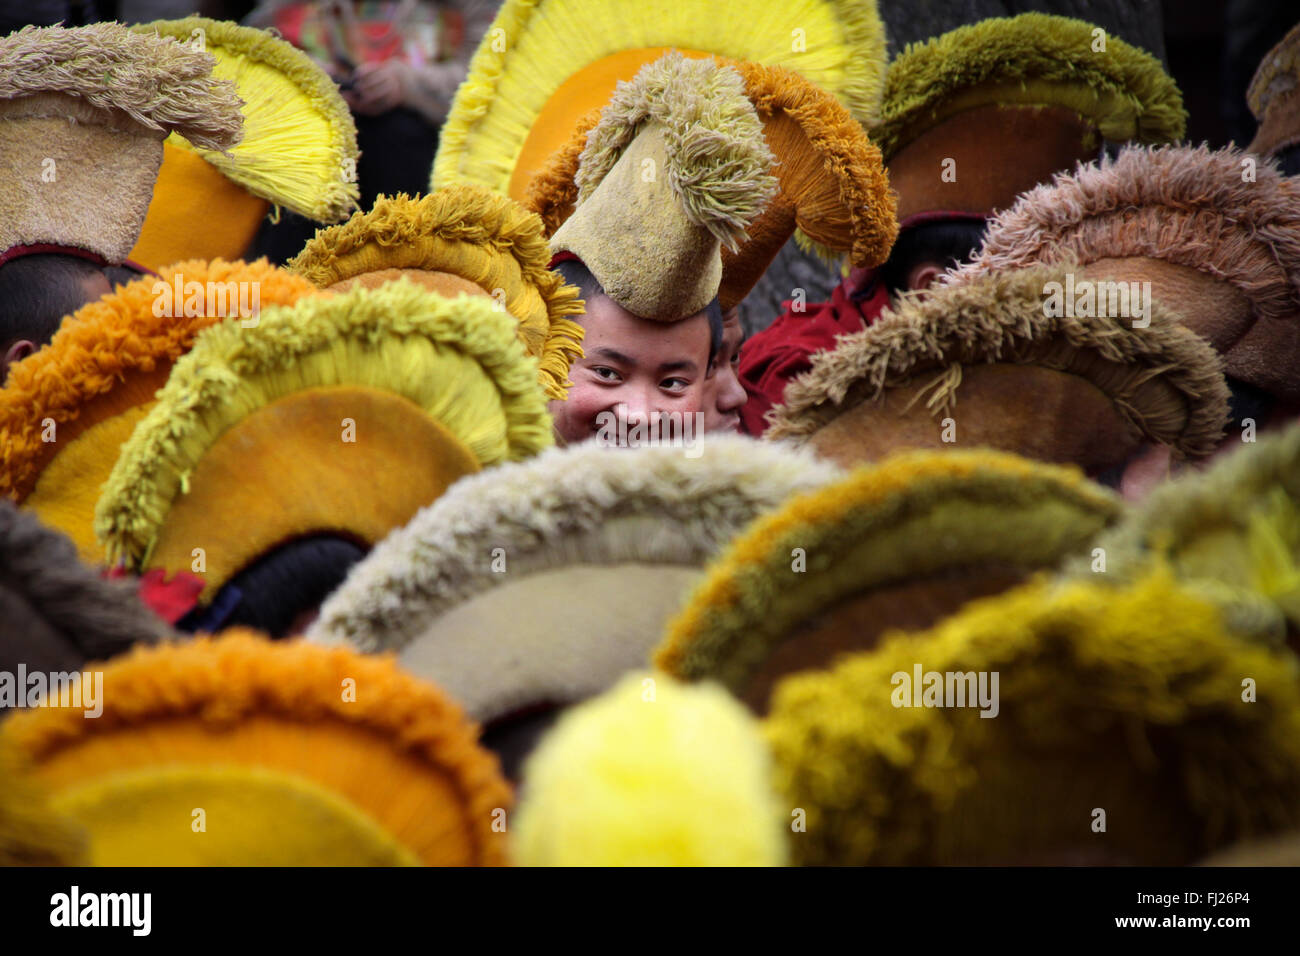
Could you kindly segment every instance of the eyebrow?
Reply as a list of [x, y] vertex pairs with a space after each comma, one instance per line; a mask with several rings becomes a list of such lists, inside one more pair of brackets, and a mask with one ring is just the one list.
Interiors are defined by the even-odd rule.
[[659, 366], [658, 371], [660, 375], [675, 371], [682, 371], [690, 373], [698, 371], [697, 363], [689, 360], [678, 361], [665, 363]]
[[634, 359], [614, 349], [604, 346], [594, 349], [592, 355], [597, 355], [628, 366], [634, 366], [637, 364]]

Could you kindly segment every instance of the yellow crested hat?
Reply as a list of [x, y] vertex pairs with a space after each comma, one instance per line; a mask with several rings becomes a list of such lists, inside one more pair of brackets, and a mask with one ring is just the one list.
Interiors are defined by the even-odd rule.
[[144, 226], [130, 259], [156, 270], [185, 258], [242, 258], [270, 206], [281, 207], [319, 222], [336, 222], [355, 209], [360, 190], [356, 181], [357, 142], [353, 118], [332, 80], [309, 56], [268, 31], [199, 17], [135, 25], [136, 34], [175, 38], [188, 48], [204, 51], [216, 60], [213, 76], [232, 82], [242, 102], [243, 140], [225, 153], [205, 148], [203, 144], [173, 134], [164, 145], [164, 157]]
[[528, 353], [539, 359], [541, 379], [549, 398], [563, 398], [572, 361], [581, 354], [582, 328], [571, 318], [583, 311], [577, 290], [549, 269], [550, 254], [539, 219], [520, 205], [483, 186], [468, 182], [452, 185], [420, 198], [379, 196], [371, 210], [354, 214], [348, 222], [321, 230], [287, 266], [323, 288], [339, 291], [358, 285], [374, 287], [404, 276], [446, 297], [462, 293], [486, 296], [518, 320], [518, 334]]
[[794, 7], [780, 2], [717, 3], [707, 0], [553, 0], [505, 0], [483, 38], [443, 126], [432, 175], [432, 189], [468, 179], [523, 201], [528, 183], [570, 138], [583, 116], [609, 102], [618, 82], [631, 80], [641, 69], [673, 49], [694, 58], [714, 56], [791, 69], [839, 100], [860, 124], [878, 119], [885, 61], [885, 32], [874, 0], [812, 0]]
[[188, 350], [203, 329], [226, 320], [249, 323], [263, 306], [288, 305], [318, 292], [308, 281], [260, 260], [253, 263], [216, 261], [179, 262], [158, 276], [138, 279], [85, 306], [66, 319], [49, 344], [13, 368], [0, 394], [0, 491], [73, 539], [83, 561], [101, 564], [105, 556], [93, 532], [95, 503], [123, 444], [154, 403], [154, 393], [165, 384], [174, 363]]
[[119, 456], [96, 508], [96, 533], [112, 560], [124, 559], [130, 571], [192, 569], [196, 548], [202, 551], [205, 604], [236, 572], [283, 543], [308, 534], [333, 533], [370, 546], [401, 525], [459, 478], [499, 462], [527, 458], [554, 441], [545, 396], [537, 381], [537, 366], [518, 340], [514, 320], [481, 296], [446, 298], [403, 280], [372, 290], [359, 287], [338, 295], [305, 298], [294, 305], [264, 308], [251, 328], [231, 321], [206, 329], [178, 362]]

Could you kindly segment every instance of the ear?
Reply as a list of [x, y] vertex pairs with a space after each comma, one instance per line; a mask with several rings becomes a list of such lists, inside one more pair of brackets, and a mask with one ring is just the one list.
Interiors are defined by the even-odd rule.
[[36, 351], [36, 345], [30, 340], [21, 339], [10, 345], [0, 362], [0, 384], [6, 381], [11, 366]]
[[942, 265], [932, 262], [924, 262], [913, 267], [909, 272], [907, 278], [907, 289], [913, 291], [926, 290], [932, 285], [938, 276], [942, 275], [945, 270]]

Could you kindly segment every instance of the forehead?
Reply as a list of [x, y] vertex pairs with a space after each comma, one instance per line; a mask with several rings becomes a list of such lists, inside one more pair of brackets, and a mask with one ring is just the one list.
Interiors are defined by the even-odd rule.
[[594, 299], [582, 321], [585, 331], [583, 347], [589, 357], [602, 347], [614, 349], [641, 364], [655, 364], [687, 360], [703, 364], [708, 358], [710, 338], [707, 316], [702, 313], [679, 322], [663, 323], [642, 319], [628, 312], [607, 296]]

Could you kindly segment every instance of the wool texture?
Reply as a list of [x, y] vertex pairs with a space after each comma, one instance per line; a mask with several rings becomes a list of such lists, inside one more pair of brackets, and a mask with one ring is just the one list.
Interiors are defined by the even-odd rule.
[[[997, 563], [1031, 570], [1053, 566], [1082, 547], [1119, 517], [1120, 505], [1110, 493], [1084, 479], [1077, 469], [1045, 465], [995, 451], [953, 451], [900, 453], [879, 466], [862, 466], [832, 484], [792, 497], [771, 512], [760, 516], [710, 564], [705, 578], [670, 625], [654, 656], [655, 666], [683, 680], [713, 679], [737, 693], [777, 645], [801, 623], [853, 596], [925, 576]], [[791, 558], [804, 554], [806, 567]]]
[[363, 656], [342, 648], [326, 649], [303, 642], [273, 642], [247, 630], [132, 652], [104, 667], [104, 711], [96, 721], [68, 708], [42, 708], [14, 716], [0, 728], [0, 738], [33, 763], [36, 777], [53, 795], [122, 774], [152, 772], [179, 765], [260, 769], [300, 777], [348, 802], [428, 865], [502, 864], [507, 860], [503, 834], [493, 832], [494, 811], [508, 810], [512, 799], [494, 758], [475, 745], [477, 727], [467, 722], [459, 708], [438, 690], [403, 673], [390, 659]]
[[516, 864], [528, 866], [773, 866], [785, 863], [784, 808], [772, 790], [770, 758], [756, 722], [719, 687], [682, 685], [657, 672], [630, 674], [612, 690], [565, 715], [528, 762], [513, 851]]
[[[213, 77], [232, 82], [242, 102], [243, 137], [239, 144], [224, 152], [200, 149], [200, 156], [256, 197], [323, 223], [344, 219], [356, 206], [359, 195], [354, 169], [358, 155], [355, 126], [351, 113], [330, 76], [304, 53], [267, 31], [195, 16], [176, 20], [161, 20], [132, 27], [136, 33], [190, 41], [197, 30], [204, 48], [215, 60]], [[183, 139], [174, 143], [180, 148], [189, 148]]]
[[459, 183], [420, 198], [379, 196], [370, 212], [357, 212], [347, 223], [321, 230], [287, 266], [322, 288], [381, 269], [420, 269], [450, 273], [469, 280], [491, 296], [504, 296], [503, 307], [519, 320], [518, 334], [529, 354], [539, 358], [539, 378], [549, 398], [563, 398], [567, 391], [569, 368], [581, 354], [582, 328], [573, 318], [584, 311], [578, 291], [549, 269], [550, 253], [538, 218], [513, 201], [475, 183]]
[[888, 65], [880, 122], [869, 126], [872, 136], [887, 158], [943, 116], [971, 106], [993, 103], [1060, 104], [1074, 109], [1093, 122], [1107, 140], [1153, 143], [1178, 141], [1184, 134], [1186, 115], [1178, 88], [1156, 57], [1104, 32], [1105, 49], [1096, 49], [1095, 25], [1080, 20], [1040, 13], [1026, 13], [1013, 17], [984, 19], [921, 43], [911, 44]]
[[[1294, 656], [1258, 647], [1227, 632], [1215, 606], [1178, 588], [1168, 574], [1144, 576], [1117, 589], [1089, 581], [1063, 585], [1045, 579], [976, 603], [924, 633], [897, 635], [874, 652], [847, 657], [829, 671], [787, 677], [779, 687], [765, 731], [775, 757], [778, 786], [788, 804], [807, 810], [807, 831], [790, 837], [791, 856], [804, 865], [921, 865], [1011, 863], [1039, 854], [1057, 854], [1039, 862], [1064, 862], [1081, 849], [1106, 850], [1112, 862], [1184, 865], [1235, 842], [1294, 830], [1300, 817], [1300, 671]], [[935, 673], [1000, 673], [998, 718], [984, 720], [976, 707], [897, 706], [898, 672], [911, 676], [916, 663]], [[1252, 675], [1267, 692], [1243, 705], [1242, 675]], [[1088, 828], [1098, 805], [1109, 814], [1104, 835]]]
[[[615, 79], [629, 79], [644, 62], [629, 58], [627, 72], [606, 72], [612, 60], [639, 51], [680, 49], [791, 68], [841, 100], [859, 123], [871, 123], [878, 117], [885, 62], [885, 32], [875, 3], [856, 0], [799, 0], [743, 5], [709, 3], [702, 0], [506, 0], [470, 63], [468, 78], [460, 85], [443, 129], [432, 173], [432, 189], [463, 180], [478, 182], [522, 200], [524, 180], [518, 190], [511, 187], [516, 164], [531, 137], [553, 134], [558, 147], [581, 114], [607, 100]], [[548, 116], [558, 106], [576, 105], [572, 118]], [[541, 151], [538, 167], [552, 151], [553, 147]]]
[[[1078, 264], [1068, 263], [1030, 267], [980, 276], [977, 280], [941, 287], [922, 298], [905, 294], [896, 310], [886, 309], [874, 324], [861, 332], [839, 337], [836, 349], [814, 354], [811, 369], [788, 385], [783, 404], [769, 411], [766, 439], [805, 439], [831, 420], [877, 398], [886, 389], [900, 385], [931, 369], [943, 373], [929, 404], [938, 411], [960, 396], [960, 367], [986, 363], [1028, 364], [1065, 370], [1086, 378], [1113, 400], [1130, 427], [1186, 456], [1206, 456], [1217, 444], [1229, 415], [1221, 360], [1203, 340], [1177, 322], [1160, 303], [1152, 300], [1150, 326], [1136, 329], [1127, 318], [1113, 317], [1103, 319], [1045, 315], [1046, 284], [1060, 282]], [[1171, 402], [1166, 387], [1180, 399]]]
[[177, 496], [184, 493], [188, 476], [221, 435], [257, 410], [298, 391], [343, 386], [369, 387], [406, 398], [460, 443], [484, 466], [528, 457], [554, 442], [545, 396], [537, 384], [537, 365], [516, 338], [515, 321], [484, 298], [467, 296], [446, 299], [403, 280], [374, 290], [359, 288], [335, 297], [305, 299], [294, 306], [265, 308], [252, 329], [233, 322], [208, 328], [176, 365], [150, 414], [141, 422], [114, 467], [96, 510], [96, 532], [113, 558], [124, 557], [134, 566], [145, 560]]

